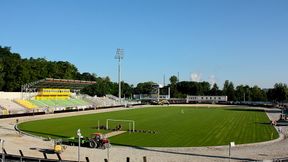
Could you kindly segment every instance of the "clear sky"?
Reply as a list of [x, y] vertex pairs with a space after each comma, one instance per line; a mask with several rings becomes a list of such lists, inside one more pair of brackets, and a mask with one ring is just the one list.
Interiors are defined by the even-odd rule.
[[12, 52], [20, 53], [23, 58], [35, 57], [33, 58], [43, 57], [51, 61], [68, 61], [77, 66], [79, 71], [94, 73], [101, 77], [109, 76], [112, 81], [117, 81], [117, 62], [114, 58], [117, 48], [124, 48], [125, 54], [122, 64], [122, 77], [124, 81], [135, 85], [140, 82], [151, 81], [163, 84], [164, 74], [166, 79], [165, 84], [169, 83], [170, 76], [179, 74], [181, 81], [197, 80], [215, 82], [222, 88], [224, 80], [231, 80], [235, 86], [240, 84], [257, 85], [263, 88], [273, 87], [276, 82], [288, 83], [288, 0], [282, 0], [192, 0], [50, 0], [2, 0], [0, 4], [0, 45], [12, 47]]

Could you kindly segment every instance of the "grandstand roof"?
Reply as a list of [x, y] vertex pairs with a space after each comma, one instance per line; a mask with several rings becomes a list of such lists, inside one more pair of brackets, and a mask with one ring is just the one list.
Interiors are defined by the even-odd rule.
[[26, 84], [22, 86], [22, 90], [26, 91], [26, 90], [30, 89], [49, 88], [64, 88], [76, 90], [79, 90], [89, 85], [96, 84], [96, 82], [94, 81], [88, 81], [76, 80], [58, 79], [50, 78], [47, 78], [40, 80]]

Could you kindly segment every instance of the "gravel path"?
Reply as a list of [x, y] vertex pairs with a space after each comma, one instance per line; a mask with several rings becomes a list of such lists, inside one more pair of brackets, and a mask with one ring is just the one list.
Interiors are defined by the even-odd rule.
[[[146, 156], [148, 162], [173, 162], [212, 161], [229, 161], [228, 150], [228, 145], [226, 146], [206, 147], [169, 148], [138, 148], [117, 146], [113, 146], [109, 149], [103, 150], [99, 149], [81, 148], [81, 160], [85, 162], [85, 157], [89, 157], [90, 161], [94, 162], [102, 161], [106, 158], [113, 162], [122, 162], [126, 161], [126, 157], [130, 157], [130, 161], [137, 162], [143, 162], [143, 156]], [[0, 119], [0, 138], [5, 140], [4, 146], [8, 154], [15, 154], [19, 155], [20, 148], [25, 155], [28, 156], [43, 157], [42, 151], [48, 150], [53, 148], [53, 141], [43, 141], [42, 139], [24, 135], [20, 135], [14, 130], [15, 118], [13, 119]], [[280, 138], [276, 140], [257, 144], [237, 145], [231, 149], [231, 161], [263, 160], [270, 160], [276, 158], [281, 158], [288, 157], [288, 140], [284, 138], [282, 133]], [[127, 110], [127, 108], [114, 108], [112, 109], [105, 109], [93, 111], [88, 111], [76, 112], [61, 114], [51, 114], [42, 116], [26, 117], [18, 118], [20, 122], [48, 118], [55, 118], [65, 116], [70, 116], [82, 114], [87, 114], [97, 112], [97, 113], [102, 112], [120, 110]], [[67, 148], [61, 155], [62, 159], [69, 160], [77, 160], [77, 147], [67, 146]], [[266, 109], [268, 117], [272, 120], [279, 118], [281, 111], [277, 109]], [[278, 130], [282, 132], [287, 132], [287, 127], [281, 126]], [[47, 154], [48, 158], [57, 159], [56, 154]]]

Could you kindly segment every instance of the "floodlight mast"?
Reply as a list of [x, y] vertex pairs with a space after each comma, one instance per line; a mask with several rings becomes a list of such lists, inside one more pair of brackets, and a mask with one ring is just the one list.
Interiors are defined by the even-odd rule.
[[116, 56], [115, 54], [115, 59], [119, 60], [118, 61], [118, 80], [119, 88], [118, 93], [119, 101], [121, 104], [121, 59], [125, 58], [124, 57], [124, 49], [118, 48], [117, 47]]

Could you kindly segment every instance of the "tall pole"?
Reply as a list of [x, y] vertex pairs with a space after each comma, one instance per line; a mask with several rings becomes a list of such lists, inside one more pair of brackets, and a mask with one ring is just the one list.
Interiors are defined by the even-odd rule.
[[231, 158], [231, 144], [229, 144], [229, 162], [230, 162]]
[[166, 86], [165, 83], [165, 73], [163, 76], [163, 86], [165, 87]]
[[160, 99], [159, 101], [160, 93], [160, 87], [158, 85], [157, 90], [157, 100], [159, 103]]
[[118, 61], [118, 82], [119, 86], [118, 95], [120, 103], [121, 103], [121, 59], [125, 58], [124, 57], [124, 49], [118, 48], [117, 47], [116, 56], [115, 54], [115, 59], [119, 60]]
[[82, 135], [81, 134], [81, 130], [79, 129], [77, 130], [78, 142], [78, 162], [80, 162], [80, 143], [81, 143], [80, 139]]
[[0, 139], [1, 144], [1, 148], [2, 152], [1, 150], [2, 157], [1, 158], [1, 162], [5, 162], [4, 149], [4, 140], [2, 139]]

